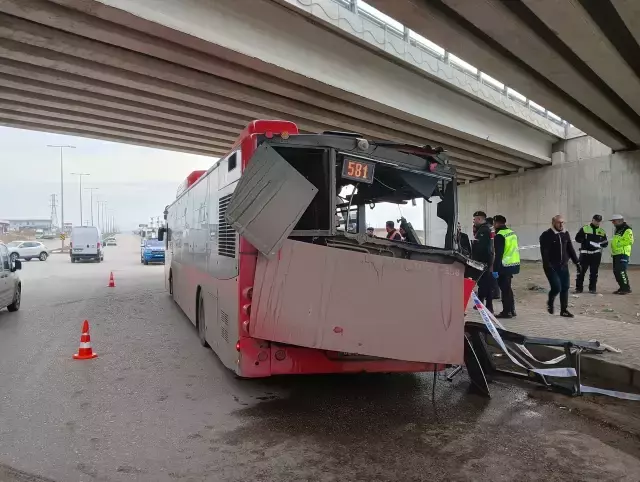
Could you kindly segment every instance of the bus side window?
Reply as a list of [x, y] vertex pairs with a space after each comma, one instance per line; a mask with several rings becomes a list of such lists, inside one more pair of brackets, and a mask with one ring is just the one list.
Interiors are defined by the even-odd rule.
[[228, 162], [228, 172], [229, 172], [236, 168], [237, 164], [237, 152], [235, 152], [229, 157]]

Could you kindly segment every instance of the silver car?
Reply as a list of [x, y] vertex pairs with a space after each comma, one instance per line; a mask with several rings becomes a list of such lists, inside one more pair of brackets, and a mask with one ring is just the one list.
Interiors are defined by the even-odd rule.
[[41, 261], [46, 261], [50, 253], [49, 249], [42, 242], [36, 241], [12, 241], [6, 245], [10, 254], [11, 260], [23, 259], [29, 261], [32, 259], [38, 259]]
[[17, 259], [12, 259], [6, 244], [0, 242], [0, 309], [6, 307], [9, 311], [14, 312], [19, 310], [21, 301], [21, 282], [17, 273], [22, 267], [21, 261]]

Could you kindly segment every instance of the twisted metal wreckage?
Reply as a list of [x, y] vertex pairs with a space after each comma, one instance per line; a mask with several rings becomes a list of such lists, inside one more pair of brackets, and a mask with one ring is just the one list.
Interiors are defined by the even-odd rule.
[[[507, 330], [480, 301], [476, 294], [472, 292], [471, 296], [475, 307], [481, 316], [484, 323], [467, 321], [465, 325], [465, 363], [473, 386], [483, 395], [490, 396], [489, 382], [493, 373], [505, 374], [535, 381], [550, 389], [576, 396], [586, 393], [600, 394], [622, 399], [640, 401], [640, 395], [588, 386], [582, 384], [581, 371], [581, 356], [583, 352], [602, 353], [607, 349], [598, 341], [581, 341], [527, 336]], [[525, 371], [517, 371], [496, 366], [489, 351], [487, 341], [488, 339], [507, 356], [512, 363]], [[538, 360], [527, 347], [539, 346], [563, 349], [564, 354], [547, 361]], [[462, 368], [457, 366], [446, 379], [451, 380]]]

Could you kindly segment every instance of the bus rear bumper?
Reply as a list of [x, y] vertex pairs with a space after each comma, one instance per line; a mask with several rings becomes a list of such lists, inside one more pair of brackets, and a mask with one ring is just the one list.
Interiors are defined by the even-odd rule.
[[[359, 373], [412, 373], [442, 371], [446, 368], [446, 364], [404, 361], [333, 352], [302, 347], [261, 341], [261, 349], [257, 352], [251, 349], [239, 351], [238, 376], [249, 378], [265, 377], [275, 375]], [[241, 345], [246, 346], [247, 338]]]

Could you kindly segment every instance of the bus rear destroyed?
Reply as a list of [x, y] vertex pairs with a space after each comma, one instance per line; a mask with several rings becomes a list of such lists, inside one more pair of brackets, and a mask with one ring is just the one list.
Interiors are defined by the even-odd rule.
[[[241, 135], [232, 152], [204, 174], [167, 208], [167, 284], [172, 295], [198, 329], [202, 343], [210, 345], [227, 367], [244, 377], [260, 377], [278, 374], [352, 372], [412, 372], [442, 370], [446, 364], [464, 363], [464, 275], [477, 277], [483, 268], [461, 254], [454, 245], [457, 207], [455, 172], [440, 149], [367, 140], [354, 133], [299, 134], [294, 124], [281, 121], [254, 121]], [[442, 247], [426, 246], [406, 220], [401, 219], [407, 241], [393, 241], [368, 235], [366, 217], [379, 205], [405, 206], [415, 199], [438, 200], [436, 214], [444, 223]]]

